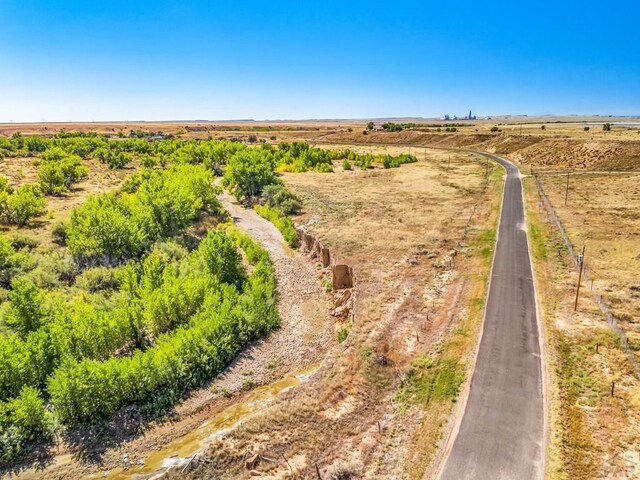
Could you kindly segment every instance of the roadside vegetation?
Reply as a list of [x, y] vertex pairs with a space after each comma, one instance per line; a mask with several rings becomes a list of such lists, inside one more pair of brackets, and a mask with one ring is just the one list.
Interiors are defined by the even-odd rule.
[[583, 283], [578, 309], [574, 311], [575, 288], [578, 278], [560, 233], [544, 212], [534, 207], [538, 200], [533, 182], [526, 178], [525, 189], [528, 200], [529, 233], [546, 333], [550, 377], [549, 404], [551, 439], [548, 449], [548, 477], [554, 479], [587, 479], [613, 475], [622, 478], [636, 478], [638, 470], [629, 453], [640, 434], [640, 419], [637, 414], [638, 382], [618, 338], [607, 324], [592, 299], [588, 288]]

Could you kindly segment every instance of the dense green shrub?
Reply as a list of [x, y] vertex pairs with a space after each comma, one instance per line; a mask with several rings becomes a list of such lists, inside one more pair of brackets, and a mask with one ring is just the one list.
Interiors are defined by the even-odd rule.
[[120, 169], [125, 167], [133, 159], [129, 154], [122, 151], [118, 151], [111, 149], [107, 147], [100, 147], [91, 154], [97, 159], [112, 169]]
[[275, 163], [272, 155], [256, 148], [239, 151], [229, 159], [224, 171], [223, 185], [231, 190], [238, 200], [253, 200], [261, 194], [265, 186], [276, 182], [276, 178], [274, 172]]
[[318, 163], [315, 168], [316, 172], [321, 173], [329, 173], [333, 172], [333, 166], [332, 164], [324, 163]]
[[40, 240], [34, 237], [33, 237], [17, 232], [12, 234], [9, 239], [13, 248], [19, 250], [24, 248], [25, 249], [32, 250], [40, 245]]
[[348, 159], [344, 159], [342, 164], [344, 172], [352, 169], [352, 165]]
[[282, 234], [286, 242], [292, 247], [296, 247], [298, 244], [298, 236], [292, 221], [289, 217], [284, 216], [279, 210], [267, 206], [255, 205], [255, 210], [259, 215], [273, 223]]
[[75, 284], [78, 288], [88, 292], [93, 293], [105, 290], [114, 290], [119, 287], [119, 283], [115, 269], [104, 267], [95, 267], [86, 270], [76, 277]]
[[12, 194], [6, 197], [4, 210], [4, 215], [9, 221], [23, 227], [31, 218], [44, 214], [45, 209], [45, 201], [43, 197], [41, 189], [38, 185], [30, 184], [26, 184], [16, 189]]
[[7, 402], [0, 402], [0, 464], [7, 463], [21, 455], [25, 451], [27, 443], [47, 441], [52, 438], [54, 425], [52, 414], [45, 408], [44, 403], [37, 390], [31, 387], [24, 386], [18, 397], [14, 398]]
[[133, 177], [124, 191], [107, 193], [89, 198], [83, 205], [72, 211], [69, 225], [66, 231], [66, 242], [73, 254], [87, 260], [98, 261], [105, 264], [117, 263], [139, 255], [152, 246], [157, 240], [181, 233], [204, 209], [218, 214], [221, 208], [215, 196], [217, 191], [212, 184], [211, 173], [201, 166], [185, 165], [162, 171], [145, 171]]
[[300, 200], [292, 193], [287, 189], [283, 183], [279, 182], [274, 184], [268, 185], [264, 188], [262, 195], [262, 199], [267, 206], [280, 210], [282, 213], [287, 214], [297, 213], [301, 207]]
[[394, 132], [403, 130], [406, 126], [402, 124], [397, 124], [393, 122], [387, 122], [382, 124], [382, 128], [386, 131], [389, 131]]
[[278, 147], [273, 153], [278, 172], [305, 172], [311, 170], [315, 170], [321, 172], [327, 172], [332, 171], [332, 154], [330, 151], [318, 148], [312, 148], [307, 142], [295, 142], [291, 143], [283, 142]]
[[402, 154], [397, 156], [385, 155], [382, 159], [382, 164], [385, 169], [392, 168], [398, 168], [401, 164], [412, 163], [418, 162], [415, 156], [408, 154]]
[[201, 243], [199, 249], [201, 257], [209, 273], [217, 278], [221, 281], [231, 284], [238, 284], [243, 278], [242, 258], [237, 251], [231, 239], [221, 231], [211, 231]]
[[54, 161], [47, 161], [42, 164], [39, 171], [39, 177], [40, 185], [45, 193], [52, 194], [56, 194], [68, 192], [72, 184], [78, 182], [79, 180], [88, 176], [89, 171], [87, 167], [83, 165], [80, 157], [75, 155], [70, 155]]
[[23, 339], [30, 333], [38, 329], [46, 318], [46, 312], [44, 308], [44, 294], [36, 285], [29, 281], [21, 278], [17, 278], [12, 282], [9, 297], [10, 302], [5, 317], [5, 323], [9, 326]]
[[51, 233], [53, 238], [55, 242], [62, 244], [66, 244], [67, 235], [67, 231], [69, 223], [65, 221], [57, 221], [52, 227]]
[[13, 270], [16, 266], [16, 252], [9, 239], [0, 233], [0, 287], [4, 287], [9, 285], [10, 281], [14, 274]]
[[[123, 405], [134, 402], [151, 405], [153, 409], [165, 407], [175, 402], [188, 390], [211, 378], [229, 363], [245, 343], [265, 333], [279, 324], [275, 305], [275, 281], [273, 269], [263, 253], [255, 264], [253, 272], [244, 282], [240, 291], [229, 284], [209, 285], [201, 310], [197, 310], [189, 321], [172, 332], [159, 335], [155, 346], [145, 351], [139, 350], [132, 357], [114, 358], [105, 361], [87, 360], [63, 363], [55, 372], [48, 383], [48, 391], [61, 419], [69, 423], [76, 423], [108, 415]], [[238, 243], [247, 242], [246, 237]], [[204, 275], [214, 281], [213, 276]], [[254, 244], [253, 249], [261, 249]]]

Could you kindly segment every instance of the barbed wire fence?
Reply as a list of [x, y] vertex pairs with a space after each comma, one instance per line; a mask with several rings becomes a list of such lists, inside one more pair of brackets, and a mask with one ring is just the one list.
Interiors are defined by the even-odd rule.
[[[621, 346], [625, 352], [637, 378], [640, 379], [640, 366], [624, 332], [619, 326], [616, 318], [603, 298], [593, 287], [592, 277], [588, 268], [584, 264], [582, 275], [585, 283], [590, 285], [591, 292], [596, 302], [604, 316], [607, 322], [618, 338]], [[574, 247], [553, 205], [549, 199], [539, 178], [538, 173], [531, 169], [531, 175], [535, 182], [540, 200], [548, 216], [552, 219], [561, 235], [572, 260], [577, 270], [580, 270], [580, 262], [584, 261]]]

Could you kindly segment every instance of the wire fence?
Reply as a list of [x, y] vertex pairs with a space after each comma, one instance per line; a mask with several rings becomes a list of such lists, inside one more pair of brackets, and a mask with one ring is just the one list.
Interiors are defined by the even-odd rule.
[[[590, 289], [595, 301], [604, 315], [607, 322], [617, 336], [621, 346], [625, 352], [629, 360], [637, 378], [640, 379], [640, 366], [624, 332], [619, 326], [616, 318], [603, 298], [597, 291], [593, 289], [593, 284], [589, 269], [583, 264], [582, 271], [582, 276], [586, 284], [590, 285]], [[540, 180], [537, 172], [532, 169], [531, 174], [535, 182], [537, 188], [541, 203], [549, 217], [553, 220], [561, 235], [577, 270], [580, 270], [580, 264], [583, 260], [581, 256], [576, 251], [556, 211], [548, 197]]]

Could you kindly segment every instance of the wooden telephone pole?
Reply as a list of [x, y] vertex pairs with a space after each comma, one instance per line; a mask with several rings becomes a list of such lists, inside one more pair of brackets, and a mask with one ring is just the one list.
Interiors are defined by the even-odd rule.
[[579, 259], [579, 277], [577, 286], [575, 302], [574, 307], [574, 311], [577, 311], [577, 307], [579, 295], [580, 286], [584, 263], [584, 260], [585, 246], [583, 246], [582, 252], [580, 256], [578, 257]]

